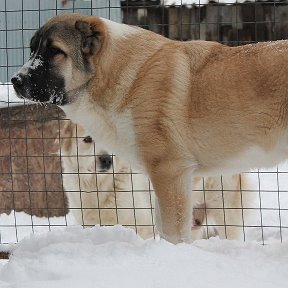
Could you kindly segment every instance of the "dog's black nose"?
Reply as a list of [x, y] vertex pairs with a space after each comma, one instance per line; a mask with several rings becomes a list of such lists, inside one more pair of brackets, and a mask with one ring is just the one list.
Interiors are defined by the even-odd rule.
[[109, 170], [111, 168], [112, 164], [113, 161], [111, 156], [109, 155], [101, 155], [103, 156], [99, 156], [100, 163], [101, 169], [102, 170]]
[[24, 77], [20, 74], [17, 75], [12, 77], [11, 80], [12, 83], [14, 87], [19, 87], [23, 86], [24, 82]]

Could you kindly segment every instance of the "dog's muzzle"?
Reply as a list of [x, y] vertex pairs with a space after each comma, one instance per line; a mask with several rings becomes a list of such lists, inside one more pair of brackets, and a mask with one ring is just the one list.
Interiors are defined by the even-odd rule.
[[108, 155], [101, 155], [103, 156], [99, 156], [100, 163], [101, 169], [103, 172], [107, 171], [111, 168], [113, 161], [112, 156]]
[[11, 81], [13, 85], [14, 89], [19, 97], [21, 98], [25, 96], [25, 88], [24, 88], [27, 81], [26, 77], [22, 74], [17, 74], [11, 78]]

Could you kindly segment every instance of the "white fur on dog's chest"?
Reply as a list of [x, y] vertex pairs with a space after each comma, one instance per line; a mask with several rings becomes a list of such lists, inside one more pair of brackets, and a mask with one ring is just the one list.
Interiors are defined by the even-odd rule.
[[115, 113], [104, 111], [100, 108], [91, 108], [72, 105], [66, 105], [68, 106], [61, 107], [69, 118], [74, 122], [83, 126], [92, 135], [90, 135], [95, 141], [100, 148], [104, 148], [111, 153], [114, 153], [126, 161], [130, 162], [130, 164], [138, 169], [143, 170], [140, 159], [137, 146], [131, 111], [127, 111], [123, 113], [115, 115]]

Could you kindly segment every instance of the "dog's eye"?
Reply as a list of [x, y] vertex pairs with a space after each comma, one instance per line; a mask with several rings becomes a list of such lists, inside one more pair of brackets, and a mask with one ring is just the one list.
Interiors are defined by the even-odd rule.
[[53, 56], [55, 56], [61, 54], [66, 55], [65, 52], [60, 49], [55, 47], [51, 47], [49, 50], [50, 54]]
[[86, 136], [83, 140], [83, 142], [88, 143], [92, 143], [93, 140], [92, 139], [90, 136]]

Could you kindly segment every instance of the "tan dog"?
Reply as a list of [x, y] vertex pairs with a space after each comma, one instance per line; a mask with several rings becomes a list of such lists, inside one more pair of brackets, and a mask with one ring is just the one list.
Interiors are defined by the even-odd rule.
[[[153, 228], [154, 192], [146, 176], [138, 173], [133, 173], [128, 165], [115, 156], [111, 156], [106, 150], [100, 148], [82, 127], [67, 120], [61, 132], [61, 147], [60, 152], [63, 170], [63, 183], [68, 199], [70, 211], [74, 216], [77, 223], [86, 227], [98, 224], [103, 225], [112, 225], [119, 224], [134, 227], [139, 235], [144, 238], [148, 238], [154, 236], [156, 232]], [[243, 239], [243, 222], [242, 209], [248, 197], [244, 198], [241, 192], [247, 185], [245, 174], [236, 176], [210, 177], [203, 179], [199, 177], [194, 180], [192, 185], [194, 192], [192, 196], [193, 203], [196, 203], [193, 216], [193, 240], [219, 235], [223, 239]], [[247, 210], [244, 218], [247, 220]]]
[[170, 40], [146, 30], [112, 22], [98, 17], [71, 14], [53, 18], [37, 31], [31, 40], [31, 58], [11, 80], [18, 95], [33, 101], [54, 103], [62, 108], [69, 118], [85, 127], [97, 142], [141, 169], [149, 175], [157, 196], [157, 226], [163, 238], [175, 243], [192, 240], [191, 217], [193, 204], [191, 200], [192, 177], [236, 172], [262, 166], [272, 166], [286, 158], [288, 151], [287, 127], [288, 55], [288, 42], [283, 41], [237, 47], [227, 47], [217, 43], [201, 41], [181, 42]]

